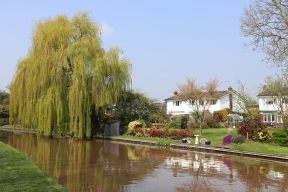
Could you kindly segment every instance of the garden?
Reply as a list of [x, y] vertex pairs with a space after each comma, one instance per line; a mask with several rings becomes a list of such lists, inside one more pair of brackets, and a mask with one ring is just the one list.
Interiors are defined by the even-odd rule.
[[[131, 121], [128, 125], [127, 132], [119, 137], [133, 139], [155, 141], [161, 144], [182, 143], [184, 138], [189, 138], [193, 145], [195, 141], [195, 135], [200, 135], [199, 139], [200, 145], [205, 145], [206, 140], [211, 142], [209, 144], [216, 146], [223, 146], [228, 147], [234, 150], [267, 154], [286, 155], [288, 154], [288, 129], [284, 128], [268, 128], [264, 123], [262, 117], [257, 110], [252, 110], [245, 114], [237, 114], [243, 116], [243, 120], [240, 122], [234, 122], [229, 119], [231, 117], [229, 109], [226, 109], [214, 112], [213, 114], [207, 113], [205, 116], [201, 129], [194, 116], [182, 115], [172, 117], [168, 117], [163, 114], [161, 123], [148, 122], [142, 119]], [[226, 138], [229, 138], [227, 143]]]

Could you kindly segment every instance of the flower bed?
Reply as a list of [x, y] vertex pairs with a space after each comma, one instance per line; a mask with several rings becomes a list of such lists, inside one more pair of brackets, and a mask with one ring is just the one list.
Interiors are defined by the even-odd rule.
[[142, 137], [153, 137], [166, 138], [177, 139], [181, 139], [187, 137], [192, 137], [194, 134], [194, 129], [170, 129], [164, 128], [160, 129], [154, 128], [136, 128], [131, 131], [130, 135]]

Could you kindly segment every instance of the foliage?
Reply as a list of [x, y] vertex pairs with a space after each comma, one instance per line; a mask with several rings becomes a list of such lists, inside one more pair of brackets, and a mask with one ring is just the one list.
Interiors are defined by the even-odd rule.
[[178, 86], [178, 92], [179, 94], [177, 96], [179, 99], [188, 101], [195, 114], [194, 118], [196, 126], [197, 125], [199, 125], [201, 134], [202, 136], [202, 127], [204, 120], [205, 113], [210, 106], [212, 101], [214, 100], [218, 85], [218, 81], [216, 79], [212, 79], [206, 82], [206, 85], [204, 86], [199, 85], [195, 80], [192, 80], [188, 79], [186, 83]]
[[162, 123], [166, 122], [165, 114], [164, 113], [159, 107], [155, 105], [155, 102], [147, 97], [143, 94], [138, 92], [127, 90], [129, 91], [126, 91], [122, 94], [117, 102], [114, 107], [112, 107], [110, 118], [120, 120], [121, 126], [122, 127], [124, 127], [128, 125], [128, 123], [136, 119], [142, 119], [146, 122], [151, 123], [149, 122], [156, 123]]
[[7, 125], [9, 124], [9, 118], [0, 118], [0, 126]]
[[288, 22], [288, 13], [287, 11], [288, 7], [287, 0], [255, 0], [253, 4], [246, 9], [245, 14], [242, 19], [241, 30], [243, 34], [251, 39], [251, 43], [255, 48], [260, 50], [264, 52], [268, 61], [271, 61], [279, 65], [283, 64], [288, 65], [288, 51], [287, 53], [288, 45], [288, 37], [287, 39], [288, 30], [287, 26]]
[[288, 129], [279, 129], [275, 131], [272, 134], [272, 142], [281, 145], [279, 146], [283, 146], [288, 147]]
[[233, 136], [232, 142], [236, 144], [241, 144], [245, 142], [246, 138], [242, 135], [238, 135], [234, 137]]
[[123, 90], [127, 89], [130, 84], [130, 65], [127, 59], [120, 59], [119, 54], [121, 50], [114, 48], [106, 52], [101, 46], [100, 33], [99, 28], [89, 17], [87, 13], [80, 13], [69, 19], [65, 16], [59, 16], [38, 22], [34, 30], [32, 38], [32, 45], [26, 57], [19, 62], [16, 73], [10, 87], [10, 102], [9, 106], [10, 114], [10, 121], [13, 125], [19, 123], [26, 128], [32, 129], [36, 130], [45, 135], [70, 135], [79, 138], [90, 138], [92, 130], [92, 122], [99, 109], [116, 102]]
[[255, 140], [268, 142], [271, 138], [269, 133], [267, 129], [265, 129], [265, 127], [261, 114], [257, 113], [249, 113], [240, 124], [239, 126], [238, 133], [246, 137], [248, 133], [248, 136], [249, 138]]
[[[209, 128], [219, 128], [223, 127], [220, 122], [217, 121], [213, 118], [207, 118], [205, 119], [206, 125], [206, 127]], [[204, 125], [203, 127], [205, 127]]]
[[283, 128], [286, 128], [288, 131], [288, 114], [284, 113], [286, 114], [282, 115], [283, 124]]
[[230, 114], [230, 109], [228, 108], [226, 108], [218, 111], [214, 111], [213, 114], [213, 119], [217, 122], [223, 122], [227, 119], [229, 112]]
[[183, 129], [188, 127], [188, 121], [189, 117], [186, 115], [179, 115], [172, 117], [169, 123], [168, 124], [168, 128], [172, 128], [176, 129], [177, 128], [181, 128]]
[[171, 129], [163, 128], [165, 129], [149, 128], [136, 128], [129, 134], [135, 136], [148, 137], [166, 138], [177, 139], [177, 140], [186, 137], [192, 137], [194, 134], [194, 129]]
[[137, 120], [130, 122], [128, 125], [128, 129], [127, 133], [129, 134], [136, 128], [142, 128], [146, 127], [146, 124], [144, 120]]
[[9, 94], [7, 92], [0, 90], [0, 118], [8, 118], [9, 116]]

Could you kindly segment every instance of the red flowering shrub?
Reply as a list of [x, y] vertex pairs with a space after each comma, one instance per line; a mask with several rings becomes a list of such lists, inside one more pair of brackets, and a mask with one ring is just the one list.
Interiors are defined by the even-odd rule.
[[192, 137], [194, 134], [194, 129], [169, 129], [165, 128], [161, 129], [153, 128], [135, 128], [130, 134], [130, 135], [137, 136], [145, 136], [154, 137], [165, 138], [180, 139], [186, 137]]
[[268, 132], [265, 128], [265, 125], [262, 116], [258, 113], [252, 113], [248, 115], [247, 116], [239, 125], [238, 133], [246, 137], [248, 132], [248, 136], [250, 139], [264, 141], [270, 141], [271, 138]]

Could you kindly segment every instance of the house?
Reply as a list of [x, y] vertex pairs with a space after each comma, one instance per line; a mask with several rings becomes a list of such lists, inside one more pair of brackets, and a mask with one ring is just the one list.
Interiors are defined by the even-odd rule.
[[270, 125], [275, 125], [284, 123], [283, 122], [282, 117], [279, 112], [281, 109], [281, 107], [287, 108], [287, 104], [282, 102], [279, 102], [280, 98], [277, 94], [275, 94], [265, 91], [264, 91], [258, 94], [259, 111], [261, 115], [262, 114], [264, 122]]
[[[232, 111], [238, 112], [242, 112], [241, 108], [240, 108], [238, 103], [239, 101], [236, 91], [230, 87], [226, 90], [222, 91], [216, 91], [214, 95], [213, 93], [213, 98], [209, 97], [209, 99], [210, 105], [205, 109], [212, 113], [215, 111], [218, 111], [223, 109], [228, 108]], [[165, 98], [166, 106], [166, 113], [172, 115], [180, 115], [191, 114], [193, 111], [193, 100], [192, 102], [188, 100], [182, 100], [176, 95], [173, 96], [166, 99]]]

